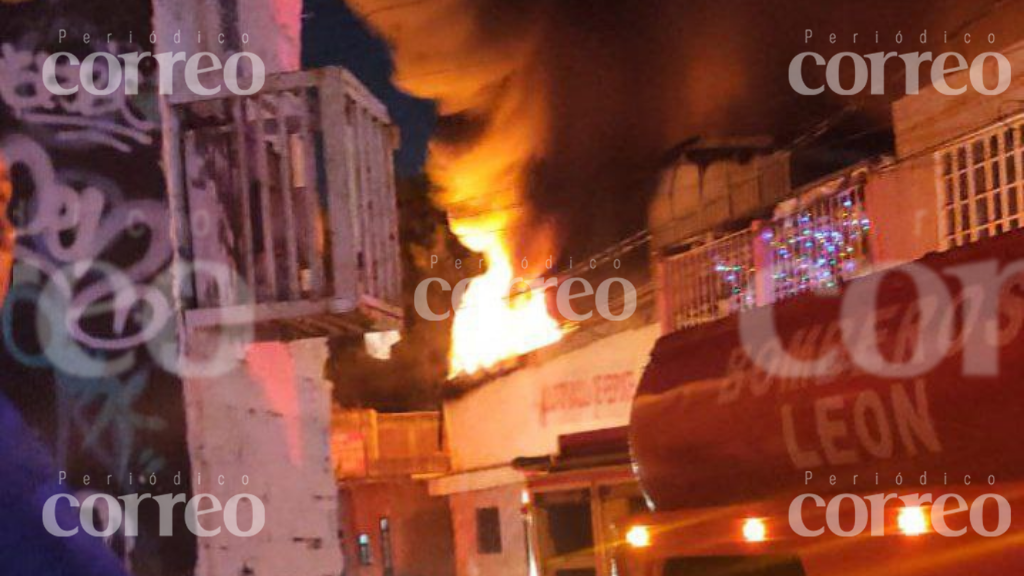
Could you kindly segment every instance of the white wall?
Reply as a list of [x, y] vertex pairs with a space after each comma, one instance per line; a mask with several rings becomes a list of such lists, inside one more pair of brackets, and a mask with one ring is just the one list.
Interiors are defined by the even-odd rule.
[[[453, 530], [455, 535], [454, 544], [456, 576], [529, 576], [526, 533], [521, 501], [522, 485], [509, 485], [501, 487], [456, 494], [449, 496]], [[499, 511], [502, 548], [501, 553], [481, 554], [477, 548], [477, 508], [496, 507]]]
[[[304, 576], [337, 576], [341, 570], [341, 554], [337, 538], [337, 494], [328, 444], [331, 419], [331, 385], [320, 376], [328, 353], [325, 339], [287, 343], [260, 343], [247, 346], [243, 361], [229, 375], [210, 379], [194, 379], [185, 381], [185, 405], [193, 479], [199, 474], [200, 482], [192, 487], [195, 494], [212, 493], [222, 504], [237, 494], [246, 493], [260, 497], [266, 509], [265, 528], [253, 537], [241, 538], [223, 530], [218, 536], [199, 538], [196, 576], [218, 576], [244, 573], [246, 567], [257, 575], [300, 574]], [[202, 517], [203, 527], [211, 530], [222, 525], [219, 514]], [[251, 518], [240, 513], [239, 528], [246, 531], [251, 525]], [[198, 336], [189, 342], [194, 348], [204, 343]], [[248, 476], [248, 485], [243, 484], [243, 475]], [[218, 483], [223, 474], [224, 486]]]
[[[545, 356], [510, 374], [489, 382], [459, 399], [444, 404], [453, 475], [432, 481], [432, 492], [449, 496], [455, 540], [456, 576], [526, 576], [529, 568], [526, 553], [526, 538], [521, 510], [521, 492], [525, 485], [522, 474], [507, 467], [515, 457], [557, 454], [560, 435], [627, 425], [633, 394], [660, 332], [659, 324], [651, 324], [620, 332], [559, 356]], [[500, 511], [503, 550], [501, 554], [479, 554], [476, 548], [476, 509], [495, 505]]]
[[445, 403], [445, 415], [453, 469], [462, 471], [509, 464], [515, 457], [557, 454], [558, 435], [627, 425], [632, 396], [660, 330], [656, 323], [640, 328], [618, 333], [544, 362], [537, 362], [486, 384], [457, 400]]
[[[213, 52], [222, 58], [236, 51], [254, 52], [264, 61], [267, 73], [297, 71], [301, 66], [301, 0], [238, 0], [234, 3], [203, 0], [154, 0], [154, 31], [157, 35], [157, 52], [184, 52], [190, 55], [199, 52]], [[237, 38], [237, 50], [228, 49], [232, 38]], [[175, 70], [181, 75], [184, 63], [175, 65]], [[247, 34], [249, 42], [243, 45], [242, 34]], [[174, 41], [180, 31], [179, 43]], [[219, 36], [225, 34], [223, 45]], [[229, 9], [232, 4], [236, 6], [235, 10]], [[175, 88], [179, 84], [176, 77]]]
[[[999, 95], [983, 95], [974, 90], [969, 78], [969, 70], [946, 75], [947, 84], [953, 88], [967, 87], [965, 93], [953, 96], [941, 94], [930, 85], [921, 89], [919, 94], [905, 96], [893, 104], [892, 111], [897, 154], [899, 160], [915, 154], [925, 153], [953, 138], [958, 138], [1024, 111], [1019, 103], [1024, 99], [1024, 43], [1019, 43], [1000, 51], [1011, 64], [1011, 78], [1009, 88]], [[998, 72], [995, 59], [989, 57], [985, 60], [984, 73], [985, 85], [991, 89], [997, 85]], [[922, 76], [922, 83], [927, 83], [927, 78]]]

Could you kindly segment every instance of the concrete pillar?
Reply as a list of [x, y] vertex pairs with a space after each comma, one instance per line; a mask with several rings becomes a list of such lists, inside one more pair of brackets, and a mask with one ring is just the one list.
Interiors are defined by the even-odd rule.
[[[265, 508], [265, 525], [261, 532], [251, 537], [238, 537], [224, 529], [222, 513], [199, 517], [204, 529], [223, 528], [218, 536], [198, 538], [197, 576], [220, 576], [231, 574], [318, 576], [337, 576], [341, 571], [342, 561], [337, 535], [337, 494], [329, 447], [331, 384], [321, 377], [328, 351], [325, 338], [286, 343], [276, 342], [250, 344], [240, 351], [240, 362], [228, 375], [210, 379], [193, 379], [185, 381], [185, 402], [194, 494], [213, 494], [223, 506], [236, 494], [247, 493], [259, 497]], [[252, 525], [251, 510], [243, 500], [239, 507], [239, 529], [245, 531]], [[204, 335], [191, 335], [190, 350], [204, 345]], [[211, 502], [205, 501], [200, 509], [208, 508]]]
[[[265, 527], [252, 537], [240, 537], [226, 531], [222, 512], [199, 517], [205, 529], [223, 528], [217, 536], [198, 538], [197, 576], [251, 575], [338, 576], [343, 565], [337, 536], [337, 493], [329, 448], [332, 387], [321, 376], [328, 353], [325, 338], [291, 342], [252, 343], [237, 348], [238, 363], [228, 374], [211, 378], [185, 378], [184, 389], [193, 494], [212, 494], [223, 505], [238, 494], [249, 493], [260, 499], [265, 509]], [[222, 59], [241, 50], [254, 53], [263, 60], [267, 73], [295, 71], [300, 67], [301, 0], [154, 0], [154, 25], [157, 52], [215, 53]], [[196, 359], [221, 345], [214, 334], [191, 333], [183, 337], [186, 342], [185, 359]], [[252, 510], [245, 500], [239, 505], [239, 529], [245, 531], [252, 525]], [[174, 68], [174, 94], [185, 93], [183, 63]], [[165, 150], [169, 181], [180, 177], [175, 156]], [[164, 103], [165, 139], [177, 137]], [[201, 504], [200, 511], [212, 505], [208, 499]]]
[[[296, 71], [300, 69], [302, 0], [154, 0], [154, 29], [157, 52], [185, 52], [188, 56], [203, 51], [215, 53], [223, 60], [231, 54], [242, 51], [254, 53], [263, 60], [267, 73]], [[182, 84], [184, 64], [177, 64], [175, 68], [175, 91]]]

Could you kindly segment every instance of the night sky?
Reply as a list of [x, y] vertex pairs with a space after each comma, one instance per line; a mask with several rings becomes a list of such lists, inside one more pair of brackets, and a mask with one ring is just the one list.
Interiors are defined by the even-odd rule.
[[412, 175], [422, 171], [427, 143], [434, 126], [434, 107], [430, 102], [412, 97], [397, 90], [390, 81], [392, 64], [388, 48], [384, 41], [370, 32], [341, 0], [304, 0], [302, 58], [304, 67], [311, 68], [334, 65], [344, 66], [364, 83], [385, 104], [401, 131], [402, 145], [396, 157], [397, 170], [400, 175]]

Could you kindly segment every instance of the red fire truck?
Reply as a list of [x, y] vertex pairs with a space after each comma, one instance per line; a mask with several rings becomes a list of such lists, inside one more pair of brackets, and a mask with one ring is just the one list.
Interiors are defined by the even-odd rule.
[[667, 335], [658, 342], [634, 399], [629, 432], [633, 466], [652, 513], [635, 516], [615, 559], [618, 573], [631, 576], [738, 575], [1024, 575], [1024, 527], [1022, 501], [1024, 467], [1024, 309], [1024, 233], [1014, 232], [859, 278], [831, 294], [808, 294], [710, 324]]

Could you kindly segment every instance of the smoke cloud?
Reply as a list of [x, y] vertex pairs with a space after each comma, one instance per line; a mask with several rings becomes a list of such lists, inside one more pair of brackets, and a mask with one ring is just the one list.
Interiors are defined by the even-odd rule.
[[[516, 260], [542, 261], [549, 255], [582, 257], [642, 227], [648, 197], [654, 185], [661, 155], [676, 143], [692, 137], [769, 135], [782, 145], [853, 102], [857, 111], [835, 130], [839, 141], [889, 125], [888, 104], [901, 93], [902, 81], [894, 61], [886, 96], [797, 96], [787, 82], [787, 67], [794, 55], [810, 49], [827, 57], [842, 51], [870, 52], [958, 51], [969, 55], [1005, 47], [1020, 37], [1021, 3], [914, 0], [897, 2], [874, 0], [764, 2], [760, 1], [442, 0], [349, 0], [353, 8], [391, 44], [396, 65], [395, 83], [413, 94], [437, 101], [440, 125], [431, 147], [428, 171], [441, 190], [435, 201], [448, 212], [453, 229], [471, 249], [485, 251], [486, 238], [498, 234]], [[968, 45], [959, 39], [964, 32], [974, 32], [975, 41]], [[997, 35], [994, 46], [980, 39], [990, 33]], [[813, 38], [805, 44], [805, 30], [812, 30]], [[927, 44], [918, 40], [927, 29]]]

